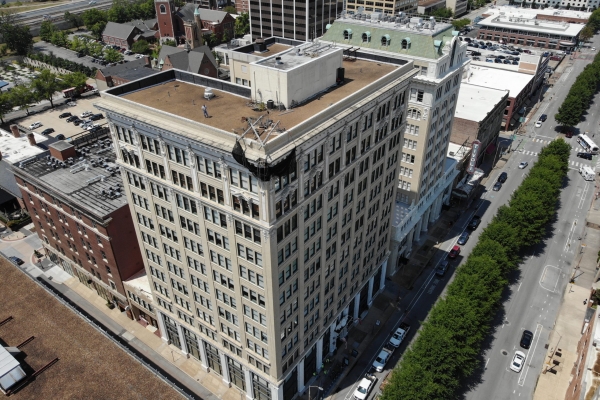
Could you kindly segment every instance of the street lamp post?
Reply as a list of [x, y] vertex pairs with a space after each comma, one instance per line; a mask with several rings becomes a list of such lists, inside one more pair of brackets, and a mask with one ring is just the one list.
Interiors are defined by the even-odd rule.
[[311, 393], [311, 388], [314, 387], [318, 389], [320, 390], [318, 391], [323, 391], [323, 388], [318, 386], [309, 386], [309, 400], [312, 400]]

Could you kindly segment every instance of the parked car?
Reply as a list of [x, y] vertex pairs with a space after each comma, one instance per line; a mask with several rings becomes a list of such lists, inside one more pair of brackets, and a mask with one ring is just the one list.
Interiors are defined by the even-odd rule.
[[44, 130], [40, 133], [43, 135], [47, 135], [56, 131], [52, 128], [48, 128]]
[[77, 126], [81, 125], [84, 121], [78, 118], [79, 119], [74, 120], [73, 123], [76, 127]]
[[520, 169], [524, 169], [528, 166], [528, 162], [522, 162], [520, 163], [518, 168]]
[[519, 62], [517, 61], [512, 61], [512, 65], [519, 65]]
[[79, 52], [78, 54], [77, 52], [77, 57], [80, 58], [85, 57], [85, 54], [83, 52]]
[[498, 178], [498, 182], [504, 183], [507, 179], [508, 176], [506, 172], [502, 172], [499, 176]]
[[577, 153], [577, 157], [583, 158], [588, 160], [592, 160], [593, 156], [591, 153], [587, 153], [579, 152], [581, 153]]
[[373, 362], [373, 364], [372, 365], [377, 372], [382, 372], [385, 366], [389, 360], [392, 353], [393, 352], [385, 348], [382, 349], [382, 350]]
[[353, 395], [355, 400], [363, 400], [367, 398], [377, 379], [374, 375], [367, 374], [360, 382], [358, 386]]
[[565, 135], [566, 138], [572, 138], [573, 134], [573, 131], [571, 130], [566, 130]]
[[435, 270], [435, 274], [438, 276], [444, 276], [447, 270], [449, 265], [449, 261], [448, 260], [444, 260], [442, 261], [441, 261], [437, 268]]
[[135, 58], [138, 59], [140, 59], [144, 57], [144, 55], [142, 54], [136, 54]]
[[507, 59], [506, 59], [502, 62], [505, 64], [512, 64], [512, 61]]
[[503, 62], [502, 59], [497, 58], [493, 61], [496, 63], [502, 63]]
[[471, 230], [475, 230], [478, 227], [481, 222], [481, 217], [479, 216], [473, 216], [467, 227]]
[[472, 54], [472, 56], [480, 56], [482, 55], [481, 52], [475, 51], [473, 51]]
[[29, 126], [29, 130], [32, 130], [42, 126], [42, 123], [38, 121], [33, 123]]
[[538, 120], [543, 122], [547, 120], [547, 116], [546, 114], [542, 114], [539, 118], [540, 119]]
[[93, 112], [89, 111], [84, 111], [80, 116], [80, 118], [86, 118], [93, 115]]
[[60, 134], [56, 136], [56, 139], [59, 140], [64, 140], [65, 138], [66, 137], [62, 134]]
[[393, 347], [398, 348], [401, 344], [404, 339], [411, 328], [409, 324], [405, 323], [401, 323], [392, 336], [389, 341], [388, 344]]
[[520, 351], [516, 351], [512, 361], [511, 364], [510, 369], [515, 372], [520, 372], [522, 368], [526, 358], [524, 353]]
[[69, 112], [65, 112], [59, 115], [60, 120], [61, 119], [69, 117], [70, 117], [73, 115]]
[[469, 232], [465, 231], [460, 235], [460, 236], [457, 242], [460, 245], [465, 245], [468, 240], [470, 236]]
[[496, 58], [500, 59], [504, 59], [507, 57], [500, 55], [498, 56], [496, 56]]
[[96, 121], [104, 118], [104, 116], [100, 113], [97, 114], [91, 115], [89, 119], [92, 121]]
[[502, 183], [500, 182], [496, 182], [493, 187], [493, 191], [499, 191], [501, 188], [502, 187]]
[[534, 126], [536, 127], [534, 128], [538, 128], [542, 126], [542, 121], [538, 120], [539, 121], [536, 121]]
[[14, 263], [16, 265], [20, 265], [24, 264], [24, 261], [18, 257], [14, 256], [9, 256], [11, 257], [8, 257], [10, 261]]
[[481, 61], [481, 58], [476, 56], [471, 58], [473, 59], [471, 60], [476, 61]]
[[520, 345], [522, 348], [529, 349], [533, 338], [533, 333], [531, 332], [532, 331], [524, 330], [520, 341]]
[[79, 117], [75, 115], [73, 115], [69, 116], [66, 120], [66, 122], [70, 122], [69, 123], [74, 121], [78, 119], [79, 119]]
[[456, 245], [449, 251], [448, 258], [453, 259], [454, 259], [460, 254], [461, 250], [460, 246]]

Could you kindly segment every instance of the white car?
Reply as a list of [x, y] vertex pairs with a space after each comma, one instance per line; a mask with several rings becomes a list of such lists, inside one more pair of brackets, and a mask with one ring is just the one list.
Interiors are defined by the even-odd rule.
[[519, 165], [519, 169], [523, 169], [527, 167], [528, 166], [528, 162], [521, 162]]
[[540, 120], [536, 121], [535, 126], [537, 128], [541, 127], [542, 125], [542, 121], [538, 121]]
[[382, 372], [391, 355], [391, 352], [385, 349], [383, 349], [374, 361], [372, 365], [375, 369], [378, 372]]
[[85, 118], [90, 116], [93, 115], [93, 112], [90, 111], [87, 111], [83, 112], [80, 116], [80, 118]]
[[38, 128], [42, 126], [42, 123], [38, 121], [33, 123], [29, 126], [29, 130], [32, 130]]
[[591, 48], [592, 51], [596, 51], [596, 48], [594, 47]]
[[515, 372], [520, 372], [522, 368], [525, 361], [526, 357], [524, 353], [520, 351], [516, 351], [512, 361], [511, 364], [510, 369]]
[[85, 129], [88, 130], [92, 130], [92, 129], [100, 126], [100, 124], [96, 124], [98, 123], [94, 124], [88, 124]]
[[140, 59], [144, 57], [144, 55], [142, 54], [136, 54], [135, 57], [136, 59]]
[[373, 379], [363, 378], [359, 384], [357, 388], [354, 393], [354, 398], [357, 400], [365, 400], [368, 395], [370, 391], [373, 386], [376, 379]]

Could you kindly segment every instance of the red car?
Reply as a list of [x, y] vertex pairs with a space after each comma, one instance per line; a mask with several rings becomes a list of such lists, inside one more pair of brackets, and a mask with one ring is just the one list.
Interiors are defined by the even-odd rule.
[[454, 259], [459, 255], [461, 250], [460, 246], [456, 245], [455, 245], [449, 253], [447, 258]]

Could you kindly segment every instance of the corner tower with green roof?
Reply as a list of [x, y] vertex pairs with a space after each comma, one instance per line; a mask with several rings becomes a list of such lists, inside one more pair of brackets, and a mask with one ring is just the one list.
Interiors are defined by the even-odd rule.
[[456, 104], [464, 67], [469, 61], [466, 55], [466, 44], [458, 40], [458, 34], [449, 23], [401, 14], [390, 16], [379, 13], [364, 14], [351, 14], [344, 12], [329, 27], [322, 40], [343, 48], [347, 58], [367, 58], [384, 60], [388, 58], [405, 58], [413, 62], [419, 73], [412, 78], [407, 115], [407, 123], [403, 138], [403, 150], [400, 160], [398, 189], [391, 246], [391, 253], [388, 274], [393, 274], [403, 258], [409, 256], [414, 242], [421, 240], [431, 224], [439, 218], [443, 203], [448, 204], [456, 170], [446, 157]]

